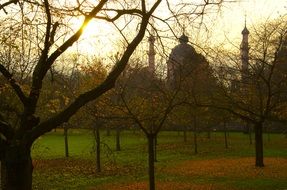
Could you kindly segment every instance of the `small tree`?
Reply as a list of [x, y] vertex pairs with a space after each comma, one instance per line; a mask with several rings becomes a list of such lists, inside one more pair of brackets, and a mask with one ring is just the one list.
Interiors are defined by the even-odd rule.
[[[132, 71], [128, 77], [122, 80], [119, 84], [121, 87], [120, 95], [122, 100], [122, 107], [124, 107], [123, 111], [135, 122], [146, 136], [148, 143], [148, 163], [149, 185], [150, 190], [155, 190], [155, 174], [154, 169], [156, 140], [158, 134], [163, 126], [169, 115], [178, 102], [177, 97], [179, 90], [171, 91], [166, 87], [165, 83], [157, 78], [145, 68], [137, 68]], [[146, 76], [150, 76], [147, 80]]]

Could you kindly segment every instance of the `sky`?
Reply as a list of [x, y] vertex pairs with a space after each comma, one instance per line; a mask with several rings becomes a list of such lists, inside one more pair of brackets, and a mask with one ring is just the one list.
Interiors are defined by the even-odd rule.
[[[246, 24], [248, 29], [250, 30], [258, 24], [263, 23], [269, 20], [275, 19], [281, 15], [287, 14], [287, 0], [243, 0], [238, 3], [230, 3], [226, 4], [220, 13], [218, 17], [217, 22], [215, 26], [213, 26], [216, 32], [213, 36], [212, 39], [219, 42], [225, 40], [222, 38], [227, 37], [231, 41], [237, 42], [241, 40], [241, 32], [244, 27], [245, 19], [246, 16]], [[252, 32], [249, 34], [252, 35]]]
[[[241, 39], [241, 32], [244, 27], [245, 19], [246, 17], [246, 23], [249, 30], [257, 24], [261, 22], [265, 22], [266, 20], [275, 18], [287, 13], [287, 0], [239, 0], [239, 2], [233, 3], [225, 3], [218, 12], [209, 16], [205, 16], [205, 21], [209, 31], [208, 37], [202, 38], [200, 43], [203, 41], [209, 41], [209, 44], [214, 45], [222, 44], [227, 47], [232, 47], [231, 42], [239, 47]], [[78, 43], [78, 49], [89, 54], [95, 54], [96, 56], [103, 57], [110, 54], [109, 52], [115, 52], [115, 48], [117, 45], [119, 36], [112, 33], [112, 26], [108, 26], [103, 22], [96, 21], [98, 22], [93, 22], [87, 27], [80, 43]], [[192, 43], [197, 43], [198, 35], [201, 35], [205, 32], [195, 32], [190, 30], [190, 26], [186, 28], [186, 33], [189, 37]], [[158, 13], [158, 15], [165, 14], [165, 12], [160, 10], [165, 10], [164, 4], [162, 4]], [[148, 45], [144, 45], [141, 47], [143, 51], [148, 51]], [[175, 46], [178, 42], [174, 39], [171, 46]], [[92, 40], [91, 36], [98, 36]], [[91, 48], [96, 44], [96, 49]], [[80, 26], [80, 22], [75, 24]], [[176, 34], [179, 36], [182, 34]], [[184, 0], [177, 0], [180, 1]]]

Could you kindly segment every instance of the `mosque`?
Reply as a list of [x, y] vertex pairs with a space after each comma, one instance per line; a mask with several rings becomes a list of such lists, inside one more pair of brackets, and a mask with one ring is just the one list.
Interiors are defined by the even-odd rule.
[[[189, 41], [188, 37], [184, 34], [179, 37], [179, 44], [173, 48], [171, 52], [167, 61], [167, 65], [166, 82], [168, 86], [174, 88], [178, 85], [181, 80], [190, 76], [190, 75], [194, 75], [195, 71], [199, 72], [199, 70], [209, 67], [206, 59], [203, 55], [196, 52], [195, 48], [188, 43]], [[148, 75], [153, 74], [151, 75], [155, 76], [155, 54], [156, 56], [154, 45], [155, 41], [155, 37], [151, 34], [148, 40], [149, 41], [148, 62], [148, 68], [144, 69], [146, 71], [147, 69], [149, 73]]]
[[[171, 52], [167, 61], [167, 73], [166, 80], [168, 85], [175, 87], [181, 79], [186, 77], [189, 75], [194, 74], [194, 71], [199, 70], [206, 73], [206, 75], [210, 75], [211, 69], [207, 60], [203, 55], [197, 52], [193, 46], [189, 44], [189, 38], [183, 33], [179, 38], [179, 44], [174, 47]], [[246, 21], [245, 26], [241, 33], [242, 35], [242, 41], [240, 46], [241, 60], [241, 79], [243, 82], [247, 80], [248, 75], [249, 55], [249, 47], [248, 40], [249, 32], [246, 26]], [[150, 35], [149, 39], [148, 64], [149, 62], [148, 69], [149, 73], [155, 74], [155, 50], [154, 46], [155, 42], [155, 37], [152, 35]], [[210, 78], [210, 76], [206, 76]]]
[[[173, 89], [177, 87], [181, 79], [187, 79], [188, 86], [182, 87], [187, 90], [190, 90], [190, 85], [199, 85], [195, 89], [199, 89], [199, 97], [207, 93], [213, 93], [218, 81], [215, 77], [213, 71], [206, 58], [202, 54], [198, 53], [194, 47], [189, 42], [189, 38], [183, 33], [179, 38], [179, 44], [172, 49], [166, 62], [166, 66], [167, 70], [166, 75], [166, 79], [162, 81], [161, 85], [165, 85]], [[231, 73], [231, 79], [234, 78], [234, 89], [233, 86], [233, 80], [231, 80], [231, 90], [244, 90], [251, 81], [254, 81], [254, 78], [259, 70], [256, 70], [256, 64], [260, 69], [260, 63], [256, 63], [256, 61], [252, 59], [252, 68], [250, 67], [249, 52], [250, 48], [249, 43], [249, 35], [250, 33], [245, 23], [244, 27], [241, 32], [242, 36], [240, 47], [240, 58], [241, 62], [239, 72]], [[149, 44], [148, 57], [148, 66], [141, 69], [141, 72], [137, 73], [135, 78], [142, 78], [137, 84], [141, 86], [149, 83], [146, 81], [156, 79], [155, 54], [156, 56], [155, 47], [155, 37], [151, 34], [148, 39]], [[274, 79], [282, 80], [282, 73], [286, 78], [287, 74], [287, 38], [285, 39], [277, 52], [278, 58], [275, 69], [279, 74], [275, 73]], [[242, 130], [241, 126], [234, 126], [234, 130]], [[134, 82], [139, 80], [133, 80]]]
[[[208, 85], [204, 88], [209, 88], [211, 82], [215, 83], [214, 73], [212, 73], [212, 69], [207, 60], [202, 54], [198, 53], [195, 49], [189, 42], [189, 38], [183, 33], [179, 38], [179, 44], [174, 47], [171, 51], [166, 63], [167, 69], [166, 79], [166, 83], [173, 88], [176, 87], [181, 79], [186, 78], [189, 80], [193, 79], [197, 81], [196, 83], [206, 83], [200, 86]], [[249, 35], [250, 33], [246, 25], [246, 18], [244, 27], [241, 33], [242, 34], [242, 38], [240, 46], [240, 54], [241, 64], [238, 72], [231, 75], [237, 79], [235, 80], [234, 89], [245, 88], [244, 85], [250, 82], [251, 78], [250, 72], [256, 73], [256, 64], [260, 69], [260, 63], [254, 63], [253, 62], [254, 66], [251, 71], [249, 56]], [[277, 59], [275, 63], [275, 71], [274, 80], [282, 78], [283, 75], [287, 75], [287, 63], [286, 65], [287, 57], [287, 36], [282, 44], [277, 53]], [[148, 66], [145, 70], [145, 79], [148, 75], [151, 76], [155, 76], [155, 56], [156, 54], [154, 46], [155, 46], [155, 37], [152, 35], [150, 35], [148, 41], [149, 41], [148, 60]]]

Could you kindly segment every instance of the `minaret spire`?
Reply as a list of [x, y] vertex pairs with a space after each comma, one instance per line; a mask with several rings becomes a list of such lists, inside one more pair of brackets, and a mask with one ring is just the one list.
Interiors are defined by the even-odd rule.
[[241, 33], [242, 33], [242, 40], [240, 49], [241, 53], [241, 57], [242, 67], [241, 74], [242, 82], [246, 82], [248, 74], [249, 56], [249, 45], [248, 38], [249, 32], [247, 28], [246, 19], [246, 13], [245, 16], [244, 28]]
[[186, 27], [184, 23], [182, 27], [183, 33], [182, 31], [183, 35], [185, 35], [186, 29]]
[[247, 14], [245, 12], [245, 29], [246, 27], [246, 22]]
[[150, 35], [148, 39], [149, 43], [148, 61], [149, 65], [149, 72], [152, 74], [156, 73], [155, 72], [155, 50], [154, 46], [155, 42], [155, 38], [154, 34], [155, 32], [153, 28], [152, 29]]

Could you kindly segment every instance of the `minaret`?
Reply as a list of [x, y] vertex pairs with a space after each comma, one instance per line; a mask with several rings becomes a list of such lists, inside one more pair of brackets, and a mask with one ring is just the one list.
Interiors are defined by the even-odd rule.
[[152, 74], [156, 73], [155, 72], [155, 47], [154, 49], [155, 38], [153, 34], [150, 34], [149, 39], [148, 37], [149, 45], [148, 60], [149, 65], [148, 69], [149, 67], [149, 72]]
[[247, 83], [246, 82], [248, 75], [249, 56], [249, 49], [248, 38], [249, 32], [246, 26], [246, 15], [245, 17], [245, 26], [242, 32], [242, 40], [240, 48], [241, 54], [241, 60], [242, 64], [241, 73], [241, 78], [243, 83]]

